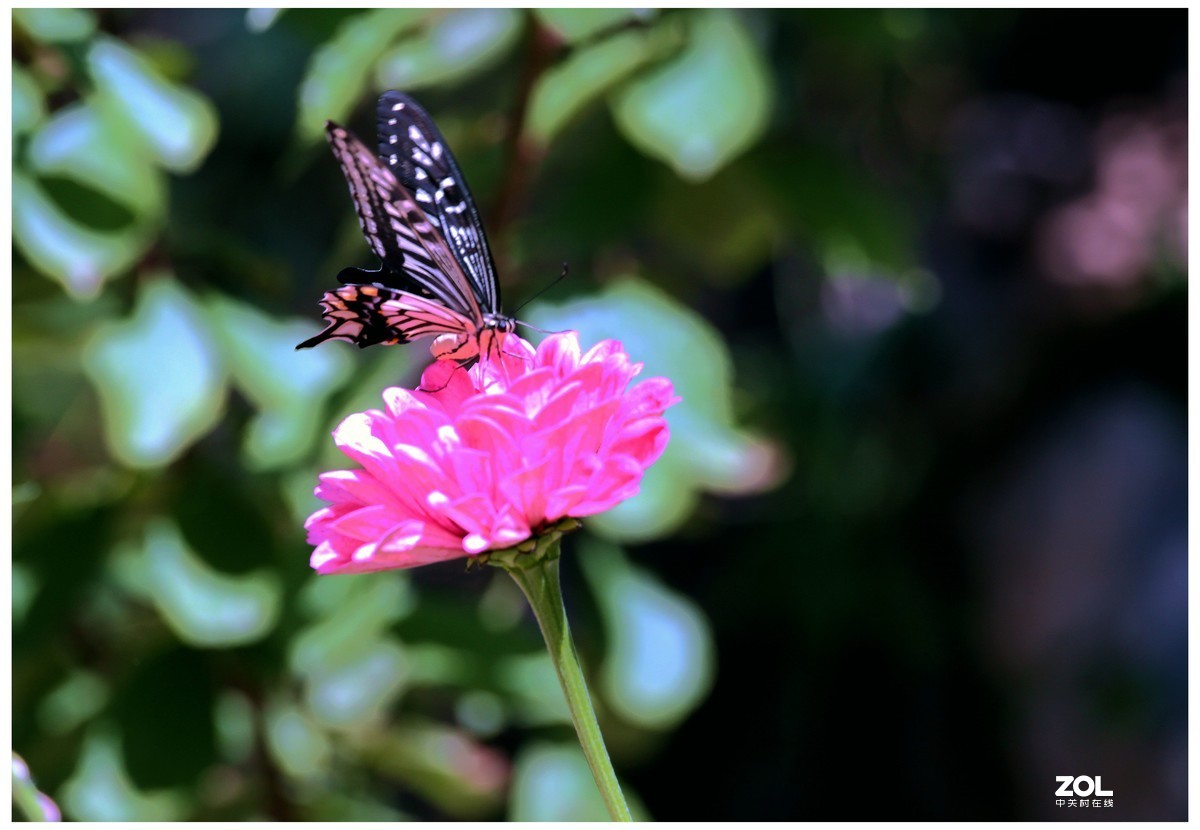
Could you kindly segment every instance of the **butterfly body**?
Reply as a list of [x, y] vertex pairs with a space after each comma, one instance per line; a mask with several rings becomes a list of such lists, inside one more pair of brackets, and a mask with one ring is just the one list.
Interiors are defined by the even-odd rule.
[[345, 128], [327, 121], [327, 140], [344, 173], [367, 242], [382, 263], [376, 271], [348, 267], [337, 276], [342, 286], [325, 294], [321, 303], [326, 329], [296, 347], [307, 348], [333, 338], [353, 342], [361, 348], [377, 344], [391, 345], [433, 336], [432, 352], [436, 358], [463, 361], [493, 353], [517, 323], [500, 311], [500, 294], [494, 263], [478, 211], [455, 160], [434, 122], [414, 100], [402, 93], [389, 90], [378, 100], [378, 153], [374, 153]]

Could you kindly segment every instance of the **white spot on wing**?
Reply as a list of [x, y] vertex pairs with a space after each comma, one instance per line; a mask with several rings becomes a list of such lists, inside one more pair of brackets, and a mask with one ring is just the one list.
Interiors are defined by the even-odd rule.
[[429, 143], [416, 125], [410, 125], [408, 132], [410, 139], [417, 145], [423, 149], [429, 151], [430, 149]]
[[403, 110], [405, 105], [402, 101], [401, 103], [397, 103], [392, 107], [393, 111], [398, 111]]

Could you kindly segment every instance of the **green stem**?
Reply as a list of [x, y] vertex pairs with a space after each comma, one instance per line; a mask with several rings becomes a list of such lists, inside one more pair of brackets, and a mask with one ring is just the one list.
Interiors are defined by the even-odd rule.
[[559, 678], [581, 746], [610, 817], [615, 821], [632, 821], [631, 816], [607, 752], [571, 635], [561, 595], [558, 554], [559, 541], [555, 537], [540, 557], [530, 554], [516, 557], [501, 565], [514, 579], [527, 597], [537, 619]]

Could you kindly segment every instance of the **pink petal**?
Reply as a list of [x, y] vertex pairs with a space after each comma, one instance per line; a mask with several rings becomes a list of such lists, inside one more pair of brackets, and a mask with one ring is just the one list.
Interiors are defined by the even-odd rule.
[[449, 549], [437, 548], [414, 548], [402, 553], [380, 553], [368, 559], [342, 561], [332, 560], [322, 555], [319, 548], [314, 552], [310, 561], [311, 566], [320, 574], [348, 574], [407, 568], [460, 558], [466, 555], [460, 548]]
[[656, 377], [628, 388], [641, 365], [630, 361], [617, 340], [602, 341], [583, 354], [574, 331], [548, 336], [536, 351], [516, 335], [507, 335], [484, 350], [475, 366], [465, 371], [450, 361], [437, 361], [425, 370], [418, 390], [390, 388], [383, 392], [385, 408], [348, 416], [333, 433], [336, 445], [362, 469], [332, 471], [321, 475], [315, 493], [328, 504], [306, 520], [312, 567], [321, 573], [351, 573], [409, 567], [510, 547], [530, 537], [532, 529], [568, 516], [587, 516], [607, 509], [636, 493], [645, 469], [661, 454], [670, 436], [662, 411], [678, 401], [669, 381]]
[[363, 507], [340, 516], [328, 523], [327, 527], [333, 532], [356, 539], [364, 541], [376, 540], [384, 536], [398, 526], [396, 513], [384, 505], [379, 504]]
[[660, 417], [640, 419], [624, 426], [611, 444], [605, 449], [609, 452], [632, 456], [646, 466], [654, 462], [664, 450], [669, 439], [669, 429], [665, 420]]
[[544, 482], [545, 462], [534, 466], [528, 466], [500, 481], [500, 492], [512, 506], [526, 518], [526, 524], [535, 526], [541, 523], [545, 517], [546, 502], [544, 497], [545, 491]]
[[632, 414], [637, 415], [661, 414], [668, 408], [681, 401], [681, 398], [675, 396], [673, 386], [666, 378], [656, 377], [643, 380], [632, 388], [626, 396], [626, 405]]
[[576, 333], [572, 331], [549, 335], [539, 346], [536, 353], [536, 365], [551, 368], [556, 376], [563, 377], [569, 374], [578, 366], [580, 357], [580, 347]]
[[590, 348], [583, 356], [579, 362], [584, 363], [592, 363], [601, 362], [611, 356], [619, 354], [624, 356], [624, 352], [622, 344], [618, 341], [614, 339], [607, 339], [599, 342]]

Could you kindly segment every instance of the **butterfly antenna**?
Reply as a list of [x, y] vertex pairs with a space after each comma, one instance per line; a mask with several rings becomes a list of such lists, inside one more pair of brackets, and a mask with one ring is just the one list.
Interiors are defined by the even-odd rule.
[[[562, 271], [559, 277], [532, 296], [519, 306], [513, 314], [514, 318], [525, 306], [545, 293], [567, 277], [568, 273], [568, 263], [564, 261]], [[527, 327], [539, 331], [543, 331], [528, 325]], [[527, 325], [523, 323], [520, 325]]]
[[565, 332], [561, 330], [546, 330], [532, 325], [519, 320], [515, 320], [516, 325], [535, 331], [546, 334], [561, 334]]

